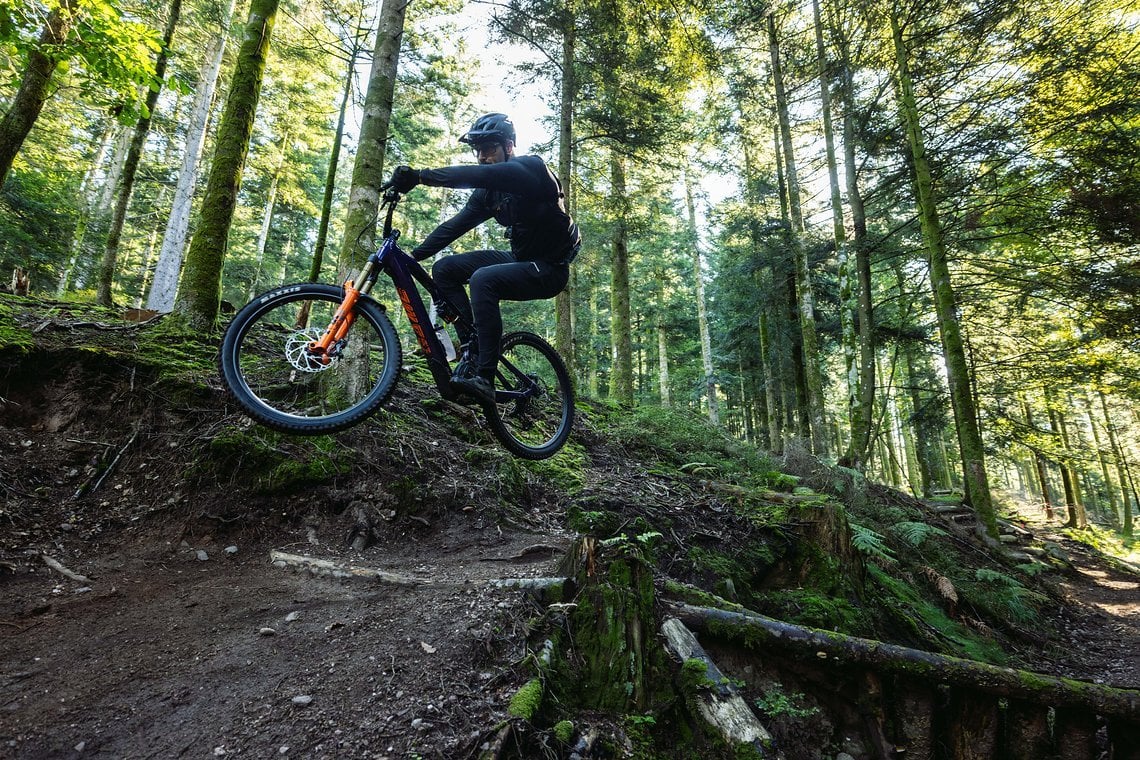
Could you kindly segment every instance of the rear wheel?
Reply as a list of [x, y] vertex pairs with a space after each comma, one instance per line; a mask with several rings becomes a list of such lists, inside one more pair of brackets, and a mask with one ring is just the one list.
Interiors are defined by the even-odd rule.
[[401, 347], [395, 329], [381, 305], [363, 296], [357, 303], [355, 317], [346, 339], [331, 349], [326, 360], [309, 352], [309, 344], [321, 337], [344, 297], [343, 288], [320, 284], [302, 284], [281, 287], [255, 299], [236, 314], [224, 334], [220, 357], [221, 375], [234, 398], [251, 417], [268, 427], [285, 432], [314, 435], [338, 431], [360, 422], [387, 400], [395, 386], [401, 364]]
[[571, 432], [574, 414], [574, 395], [569, 375], [560, 356], [545, 340], [531, 333], [515, 332], [504, 336], [496, 377], [496, 404], [486, 406], [488, 423], [495, 437], [516, 456], [536, 460], [550, 457], [563, 447]]

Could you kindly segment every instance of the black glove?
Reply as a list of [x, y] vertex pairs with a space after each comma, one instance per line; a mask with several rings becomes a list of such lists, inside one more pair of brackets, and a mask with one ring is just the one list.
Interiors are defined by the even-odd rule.
[[420, 184], [420, 172], [404, 165], [396, 166], [389, 183], [393, 189], [400, 193], [406, 193]]

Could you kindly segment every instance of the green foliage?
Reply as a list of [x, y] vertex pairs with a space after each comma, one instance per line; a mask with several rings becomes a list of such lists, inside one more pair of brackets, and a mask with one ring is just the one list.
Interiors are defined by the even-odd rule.
[[1036, 605], [1045, 601], [1046, 597], [1040, 593], [1029, 590], [1016, 579], [1006, 574], [986, 568], [977, 568], [974, 574], [977, 584], [961, 585], [970, 602], [996, 616], [1009, 618], [1020, 623], [1030, 623], [1037, 619], [1039, 613]]
[[868, 528], [852, 522], [850, 526], [852, 535], [852, 544], [856, 550], [868, 558], [884, 564], [893, 564], [897, 561], [891, 549], [886, 545], [884, 537], [880, 534]]
[[583, 509], [581, 505], [576, 504], [570, 507], [567, 517], [569, 528], [581, 533], [606, 538], [616, 535], [622, 528], [625, 523], [624, 519], [619, 513], [603, 510], [591, 510]]
[[867, 610], [845, 598], [827, 595], [813, 588], [768, 590], [757, 594], [762, 601], [760, 609], [773, 617], [806, 626], [858, 635], [868, 635], [873, 629]]
[[543, 460], [528, 460], [522, 465], [543, 482], [563, 493], [572, 496], [581, 492], [585, 485], [584, 475], [588, 462], [586, 451], [580, 444], [571, 441], [554, 456]]
[[918, 548], [928, 539], [934, 536], [948, 536], [947, 531], [927, 523], [911, 521], [903, 521], [892, 526], [888, 529], [907, 544], [914, 548]]
[[605, 417], [604, 422], [609, 432], [621, 445], [673, 466], [679, 472], [707, 478], [715, 475], [717, 479], [759, 487], [768, 486], [775, 482], [785, 483], [766, 455], [754, 447], [735, 441], [713, 426], [704, 418], [689, 412], [653, 406], [641, 406]]
[[1065, 528], [1062, 532], [1070, 538], [1092, 548], [1103, 555], [1128, 562], [1132, 564], [1140, 564], [1140, 540], [1134, 540], [1130, 543], [1126, 543], [1119, 534], [1094, 524], [1090, 524], [1084, 528], [1078, 529]]
[[770, 718], [785, 716], [798, 719], [811, 717], [819, 713], [819, 708], [814, 706], [800, 707], [799, 703], [805, 698], [802, 693], [794, 692], [789, 694], [781, 691], [767, 693], [755, 699], [753, 704]]
[[868, 576], [876, 588], [875, 605], [882, 620], [879, 628], [891, 631], [891, 638], [901, 637], [912, 642], [919, 647], [953, 654], [984, 662], [1003, 664], [1007, 657], [995, 641], [983, 637], [951, 618], [938, 606], [922, 597], [917, 584], [909, 583], [891, 575], [874, 563], [868, 566]]
[[352, 451], [338, 445], [333, 436], [317, 436], [299, 439], [256, 426], [242, 427], [232, 426], [226, 428], [209, 440], [203, 456], [197, 463], [195, 469], [200, 477], [239, 479], [265, 492], [288, 492], [303, 486], [324, 482], [334, 476], [348, 471], [355, 460]]

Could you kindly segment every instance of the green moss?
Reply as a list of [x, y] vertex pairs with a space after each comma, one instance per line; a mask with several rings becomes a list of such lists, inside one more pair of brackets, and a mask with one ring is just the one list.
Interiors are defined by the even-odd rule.
[[769, 478], [778, 476], [767, 455], [751, 445], [735, 440], [703, 418], [686, 411], [646, 405], [605, 414], [604, 424], [621, 445], [628, 450], [641, 452], [651, 459], [659, 460], [658, 470], [666, 471], [672, 470], [673, 474], [707, 478], [713, 476], [725, 481], [764, 487], [773, 485]]
[[552, 729], [552, 733], [557, 740], [564, 744], [569, 744], [573, 738], [575, 729], [573, 721], [568, 720], [562, 720], [555, 724]]
[[761, 537], [754, 537], [751, 542], [730, 553], [694, 546], [687, 551], [687, 558], [697, 576], [702, 579], [700, 585], [709, 588], [721, 588], [727, 590], [729, 582], [737, 600], [748, 607], [756, 599], [759, 587], [777, 560], [776, 551]]
[[524, 462], [524, 467], [549, 487], [571, 496], [580, 493], [586, 484], [584, 476], [589, 464], [585, 449], [579, 444], [571, 442], [554, 456], [547, 459]]
[[822, 629], [835, 630], [854, 635], [865, 635], [872, 632], [873, 628], [868, 611], [854, 604], [846, 598], [830, 596], [813, 587], [773, 590], [762, 593], [763, 602], [758, 608], [771, 616], [797, 624]]
[[605, 510], [596, 510], [584, 509], [580, 503], [570, 507], [567, 515], [569, 527], [577, 532], [602, 538], [608, 538], [615, 535], [622, 529], [624, 522], [623, 517], [617, 513]]
[[1007, 658], [1005, 654], [994, 641], [982, 638], [964, 626], [948, 617], [943, 610], [922, 597], [916, 587], [892, 576], [874, 564], [868, 566], [868, 574], [877, 591], [874, 602], [887, 619], [925, 648], [993, 664], [1004, 664]]
[[543, 696], [543, 686], [540, 679], [535, 678], [523, 685], [513, 696], [508, 707], [508, 712], [511, 716], [521, 718], [528, 721], [532, 721], [540, 708]]
[[688, 658], [681, 666], [680, 681], [683, 689], [690, 693], [714, 687], [718, 684], [710, 677], [708, 664], [704, 660], [697, 658]]
[[211, 476], [238, 479], [264, 491], [276, 492], [292, 490], [306, 484], [324, 481], [335, 475], [350, 471], [354, 459], [351, 451], [340, 446], [329, 435], [301, 438], [284, 435], [259, 426], [245, 428], [231, 427], [224, 429], [207, 444], [204, 456], [197, 461], [191, 472], [201, 477]]
[[17, 310], [13, 307], [25, 300], [9, 295], [0, 295], [0, 350], [27, 353], [34, 345], [34, 337], [31, 331], [18, 323], [16, 319]]

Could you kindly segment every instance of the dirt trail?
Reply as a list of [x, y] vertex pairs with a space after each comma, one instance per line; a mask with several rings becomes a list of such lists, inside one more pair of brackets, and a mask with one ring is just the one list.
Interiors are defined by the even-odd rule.
[[551, 571], [551, 552], [524, 552], [527, 546], [550, 538], [457, 526], [452, 534], [399, 536], [354, 558], [324, 546], [286, 545], [287, 551], [350, 561], [436, 581], [436, 585], [405, 587], [360, 579], [342, 580], [272, 566], [267, 545], [238, 545], [238, 553], [227, 556], [223, 546], [144, 537], [129, 547], [69, 569], [92, 577], [88, 585], [47, 569], [6, 581], [0, 608], [0, 677], [4, 696], [0, 708], [0, 757], [200, 758], [240, 754], [255, 757], [456, 757], [480, 743], [480, 734], [503, 718], [516, 682], [498, 663], [520, 658], [518, 631], [527, 602], [521, 591], [489, 589], [482, 581], [492, 578], [544, 575]]

